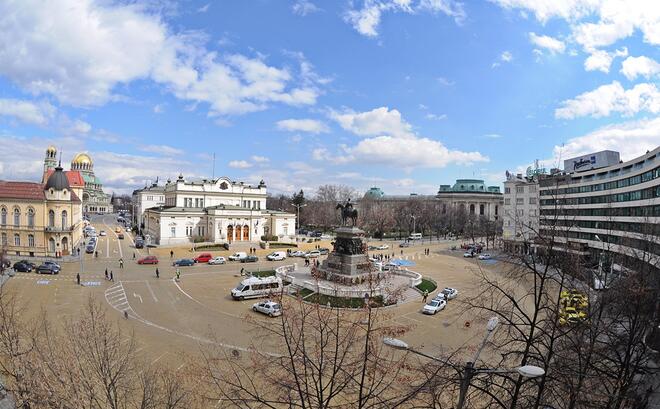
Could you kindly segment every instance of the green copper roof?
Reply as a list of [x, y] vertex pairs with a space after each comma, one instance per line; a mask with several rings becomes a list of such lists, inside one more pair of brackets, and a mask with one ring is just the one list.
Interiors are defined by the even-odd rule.
[[376, 187], [372, 187], [365, 193], [365, 197], [368, 197], [373, 199], [382, 198], [384, 195], [384, 193], [380, 188]]

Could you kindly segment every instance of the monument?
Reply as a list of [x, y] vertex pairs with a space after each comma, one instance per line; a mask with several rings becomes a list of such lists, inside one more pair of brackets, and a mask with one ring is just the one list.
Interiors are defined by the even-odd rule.
[[[363, 283], [372, 277], [372, 264], [367, 257], [367, 245], [365, 241], [365, 232], [355, 226], [357, 221], [357, 212], [348, 198], [345, 204], [338, 204], [336, 209], [341, 209], [342, 226], [335, 230], [336, 238], [333, 244], [333, 250], [320, 266], [313, 268], [312, 274], [318, 278], [347, 285]], [[352, 226], [347, 226], [350, 219]]]

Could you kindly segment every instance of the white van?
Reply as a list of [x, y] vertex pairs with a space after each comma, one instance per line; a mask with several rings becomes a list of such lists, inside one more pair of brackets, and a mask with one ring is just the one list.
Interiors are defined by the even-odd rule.
[[267, 297], [271, 295], [281, 293], [283, 288], [281, 278], [274, 276], [267, 277], [252, 277], [242, 280], [238, 286], [230, 291], [233, 299], [238, 300], [242, 300], [246, 298], [259, 297]]
[[422, 238], [422, 234], [420, 233], [411, 233], [408, 239], [411, 240], [421, 240]]
[[234, 261], [239, 261], [242, 259], [247, 258], [247, 253], [245, 252], [237, 252], [228, 257], [229, 260]]
[[280, 261], [286, 259], [286, 252], [282, 251], [275, 251], [267, 256], [267, 259], [271, 261]]

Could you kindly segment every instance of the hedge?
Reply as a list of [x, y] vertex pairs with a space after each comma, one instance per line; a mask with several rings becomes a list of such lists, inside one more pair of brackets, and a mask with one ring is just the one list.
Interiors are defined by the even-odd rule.
[[430, 293], [437, 289], [437, 285], [435, 282], [425, 278], [422, 278], [422, 282], [418, 285], [415, 287], [422, 291], [422, 292], [426, 290], [429, 294]]

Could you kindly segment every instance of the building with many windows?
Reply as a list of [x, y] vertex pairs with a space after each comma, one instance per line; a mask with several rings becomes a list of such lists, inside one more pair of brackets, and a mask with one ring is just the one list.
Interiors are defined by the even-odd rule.
[[287, 241], [293, 240], [295, 236], [296, 215], [289, 213], [266, 210], [266, 184], [262, 181], [256, 186], [234, 181], [224, 177], [209, 180], [187, 181], [181, 174], [177, 180], [167, 182], [163, 189], [163, 198], [164, 204], [146, 209], [143, 213], [144, 227], [142, 232], [150, 237], [152, 243], [164, 245], [189, 243], [195, 241], [201, 241], [219, 243], [258, 242], [263, 235], [277, 236], [278, 240]]
[[82, 203], [69, 181], [67, 175], [60, 166], [56, 167], [44, 183], [9, 181], [0, 181], [0, 245], [9, 255], [25, 257], [40, 256], [56, 257], [70, 255], [79, 244], [82, 237]]
[[134, 190], [132, 194], [132, 208], [133, 222], [140, 232], [145, 226], [145, 211], [150, 208], [161, 206], [165, 204], [165, 186], [159, 186], [157, 180], [156, 182], [141, 189]]
[[624, 266], [633, 265], [640, 260], [645, 260], [657, 269], [660, 252], [660, 147], [625, 162], [618, 161], [618, 152], [601, 152], [567, 160], [564, 172], [539, 179], [540, 219], [541, 236], [555, 236], [555, 241], [562, 243], [565, 250], [582, 255], [596, 264], [604, 254], [613, 262]]
[[503, 240], [504, 250], [510, 252], [518, 254], [528, 254], [533, 251], [532, 244], [537, 236], [539, 231], [539, 175], [524, 176], [520, 174], [514, 175], [507, 172], [507, 178], [504, 184], [504, 200], [502, 216], [503, 226]]

